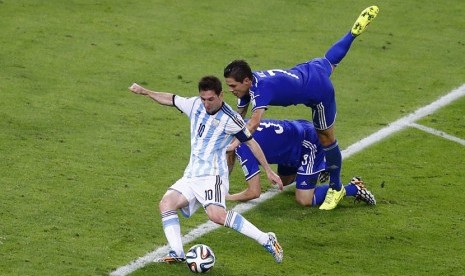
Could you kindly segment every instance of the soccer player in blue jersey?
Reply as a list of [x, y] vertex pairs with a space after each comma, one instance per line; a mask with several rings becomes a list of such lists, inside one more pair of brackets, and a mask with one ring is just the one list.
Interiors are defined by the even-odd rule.
[[[316, 185], [319, 179], [321, 180], [320, 174], [324, 174], [325, 166], [323, 147], [319, 141], [317, 133], [312, 123], [305, 120], [297, 120], [291, 121], [283, 120], [263, 119], [253, 136], [262, 149], [269, 164], [278, 164], [278, 173], [282, 180], [285, 186], [295, 181], [296, 185], [295, 197], [298, 203], [305, 206], [317, 206], [322, 204], [330, 185]], [[245, 201], [260, 197], [261, 192], [259, 163], [247, 147], [240, 145], [235, 152], [243, 170], [248, 186], [245, 190], [235, 194], [228, 195], [226, 200]], [[355, 197], [356, 200], [363, 201], [370, 205], [375, 205], [376, 201], [372, 193], [367, 190], [359, 177], [354, 177], [345, 187], [347, 196]], [[234, 158], [229, 165], [233, 166]]]
[[199, 96], [188, 98], [182, 97], [171, 93], [152, 91], [134, 83], [129, 88], [133, 93], [146, 96], [162, 105], [173, 106], [180, 110], [190, 119], [191, 149], [190, 159], [183, 176], [168, 189], [159, 204], [164, 232], [171, 249], [167, 256], [155, 261], [160, 262], [181, 262], [186, 260], [181, 237], [180, 224], [177, 209], [185, 216], [190, 217], [201, 205], [212, 222], [231, 228], [255, 240], [264, 246], [267, 251], [271, 253], [278, 264], [282, 261], [283, 251], [274, 233], [264, 233], [234, 210], [226, 211], [226, 197], [229, 190], [229, 178], [226, 157], [226, 149], [234, 137], [248, 146], [265, 170], [269, 180], [282, 189], [282, 182], [278, 175], [271, 169], [260, 147], [245, 126], [243, 119], [224, 102], [221, 81], [213, 76], [205, 76], [198, 83]]
[[[342, 163], [342, 156], [334, 132], [334, 126], [336, 115], [336, 105], [334, 89], [330, 77], [334, 69], [341, 61], [347, 53], [352, 43], [358, 35], [360, 35], [377, 15], [379, 10], [375, 5], [363, 10], [350, 31], [346, 34], [328, 50], [323, 58], [317, 58], [297, 65], [290, 69], [276, 69], [260, 71], [252, 71], [248, 63], [243, 60], [235, 60], [225, 67], [224, 72], [225, 81], [231, 91], [238, 99], [238, 111], [244, 118], [250, 103], [252, 106], [250, 119], [247, 124], [247, 128], [253, 133], [259, 125], [265, 111], [270, 106], [285, 106], [303, 104], [312, 109], [312, 119], [316, 129], [326, 157], [326, 169], [330, 175], [330, 186], [324, 202], [319, 208], [323, 210], [331, 210], [335, 208], [346, 192], [340, 178]], [[235, 140], [228, 149], [231, 150], [238, 146], [239, 141]]]

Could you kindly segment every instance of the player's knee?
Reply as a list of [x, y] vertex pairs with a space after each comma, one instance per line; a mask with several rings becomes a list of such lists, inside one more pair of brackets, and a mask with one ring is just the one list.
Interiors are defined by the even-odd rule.
[[166, 206], [167, 206], [166, 202], [162, 199], [162, 201], [161, 199], [158, 205], [159, 209], [161, 213], [165, 211], [166, 210]]
[[218, 224], [222, 225], [223, 223], [224, 222], [220, 220], [218, 216], [210, 216], [209, 219], [213, 222], [217, 224]]
[[165, 197], [164, 197], [160, 200], [159, 204], [159, 208], [160, 212], [164, 212], [169, 210], [173, 210], [174, 208], [174, 207], [169, 198]]
[[303, 197], [299, 196], [296, 195], [296, 202], [301, 205], [304, 206], [310, 206], [312, 205], [312, 201], [311, 198], [307, 197]]
[[331, 126], [331, 128], [324, 130], [317, 130], [318, 135], [320, 142], [323, 146], [328, 146], [335, 142], [336, 141], [336, 137], [335, 137], [333, 128]]
[[212, 206], [210, 205], [206, 210], [207, 215], [211, 221], [217, 224], [224, 225], [224, 224], [226, 217], [226, 212], [222, 207], [216, 206]]
[[310, 206], [312, 205], [310, 200], [306, 199], [301, 199], [297, 198], [296, 200], [298, 204], [302, 205], [303, 206]]

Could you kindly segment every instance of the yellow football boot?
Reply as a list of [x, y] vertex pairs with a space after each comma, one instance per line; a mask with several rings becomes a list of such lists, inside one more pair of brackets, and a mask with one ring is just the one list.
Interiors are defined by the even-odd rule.
[[321, 210], [330, 210], [335, 209], [341, 199], [345, 196], [346, 192], [344, 186], [342, 185], [341, 191], [337, 191], [331, 188], [329, 188], [326, 195], [325, 200], [321, 206], [318, 208]]
[[362, 11], [360, 15], [355, 22], [351, 30], [351, 32], [353, 36], [357, 36], [359, 35], [366, 30], [366, 28], [377, 15], [380, 9], [376, 6], [370, 6]]

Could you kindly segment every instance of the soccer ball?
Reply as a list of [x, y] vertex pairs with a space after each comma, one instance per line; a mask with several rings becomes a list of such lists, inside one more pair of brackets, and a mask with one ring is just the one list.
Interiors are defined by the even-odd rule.
[[209, 246], [202, 244], [196, 244], [189, 249], [186, 255], [186, 261], [187, 265], [192, 272], [199, 273], [204, 273], [210, 270], [214, 266], [216, 258], [213, 252]]

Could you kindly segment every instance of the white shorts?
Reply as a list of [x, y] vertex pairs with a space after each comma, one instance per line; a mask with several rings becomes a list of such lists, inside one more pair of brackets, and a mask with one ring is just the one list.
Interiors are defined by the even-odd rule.
[[226, 195], [229, 190], [229, 179], [218, 176], [204, 176], [200, 177], [189, 178], [183, 177], [174, 183], [170, 188], [171, 189], [179, 192], [187, 199], [188, 205], [182, 208], [181, 211], [183, 216], [188, 217], [193, 215], [201, 205], [204, 209], [208, 206], [212, 204], [226, 208]]

